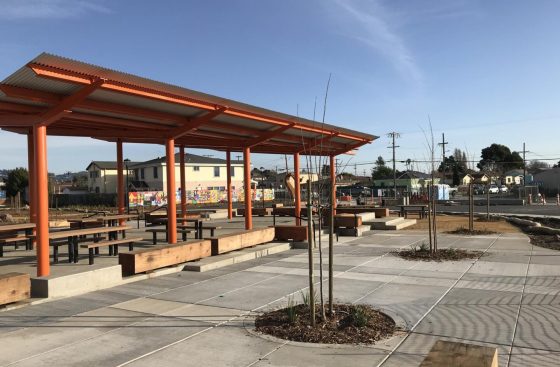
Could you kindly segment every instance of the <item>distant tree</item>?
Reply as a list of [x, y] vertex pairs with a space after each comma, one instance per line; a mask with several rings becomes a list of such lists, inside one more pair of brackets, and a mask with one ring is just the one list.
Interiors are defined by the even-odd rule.
[[553, 168], [560, 168], [560, 160], [558, 163], [553, 165]]
[[438, 169], [438, 172], [442, 172], [446, 173], [451, 172], [452, 174], [452, 182], [454, 186], [459, 185], [462, 177], [466, 174], [466, 166], [456, 161], [455, 156], [451, 156], [449, 157], [445, 157], [445, 161], [441, 163]]
[[460, 149], [456, 148], [454, 149], [453, 158], [454, 158], [456, 163], [460, 168], [460, 170], [465, 171], [467, 170], [468, 166], [467, 157], [466, 152], [465, 152]]
[[20, 167], [9, 171], [6, 181], [6, 192], [7, 196], [14, 197], [18, 195], [18, 193], [23, 193], [29, 182], [28, 171], [24, 168]]
[[524, 164], [523, 160], [517, 152], [512, 153], [508, 147], [504, 145], [494, 143], [494, 144], [481, 150], [481, 159], [477, 166], [480, 170], [502, 174], [507, 170], [523, 168]]
[[393, 170], [385, 165], [385, 161], [384, 160], [380, 155], [375, 162], [375, 166], [372, 170], [372, 178], [375, 179], [382, 179], [389, 178], [393, 176]]
[[88, 183], [88, 178], [86, 174], [74, 174], [72, 177], [72, 186], [75, 187], [87, 187]]
[[541, 169], [545, 169], [550, 168], [550, 165], [548, 163], [541, 161], [535, 160], [533, 160], [527, 164], [527, 171], [531, 172], [532, 173], [539, 171]]

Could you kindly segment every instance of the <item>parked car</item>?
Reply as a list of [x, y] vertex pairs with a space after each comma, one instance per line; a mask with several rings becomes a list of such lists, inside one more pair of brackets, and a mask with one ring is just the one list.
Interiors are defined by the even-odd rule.
[[498, 194], [500, 191], [500, 189], [495, 185], [491, 185], [488, 190], [490, 194]]
[[473, 194], [476, 195], [480, 195], [485, 194], [485, 189], [483, 185], [474, 185], [473, 188]]
[[507, 193], [508, 191], [508, 187], [504, 185], [500, 186], [499, 189], [500, 193]]

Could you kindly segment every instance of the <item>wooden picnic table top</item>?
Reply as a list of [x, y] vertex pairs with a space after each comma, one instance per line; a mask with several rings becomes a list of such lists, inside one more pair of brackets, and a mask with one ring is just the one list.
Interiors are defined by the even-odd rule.
[[0, 228], [0, 232], [19, 231], [19, 230], [32, 229], [36, 227], [35, 223], [21, 223], [19, 224], [1, 225]]
[[93, 223], [98, 222], [98, 218], [100, 217], [84, 217], [86, 218], [81, 218], [67, 219], [68, 222], [73, 223]]
[[426, 204], [411, 204], [409, 205], [398, 205], [399, 207], [404, 208], [426, 208], [429, 206]]
[[127, 226], [116, 226], [114, 227], [99, 227], [82, 229], [70, 230], [65, 230], [54, 232], [49, 232], [49, 239], [60, 239], [69, 237], [82, 236], [93, 234], [104, 233], [119, 231], [130, 229], [133, 227]]

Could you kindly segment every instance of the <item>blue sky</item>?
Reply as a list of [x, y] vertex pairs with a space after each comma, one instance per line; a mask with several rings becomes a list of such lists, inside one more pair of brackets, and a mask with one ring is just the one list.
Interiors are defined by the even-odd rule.
[[[316, 97], [320, 109], [327, 79], [333, 73], [325, 120], [334, 124], [380, 136], [373, 144], [360, 149], [358, 155], [342, 157], [351, 172], [355, 162], [360, 175], [378, 155], [390, 160], [388, 131], [400, 132], [396, 159], [426, 161], [429, 155], [425, 137], [429, 115], [437, 141], [445, 133], [449, 149], [465, 149], [473, 159], [479, 159], [481, 149], [493, 143], [505, 144], [513, 150], [521, 150], [523, 142], [527, 142], [528, 159], [560, 159], [560, 152], [557, 145], [560, 119], [560, 21], [560, 2], [554, 0], [524, 1], [479, 1], [443, 0], [439, 1], [269, 0], [212, 1], [0, 0], [0, 80], [4, 78], [41, 52], [45, 51], [287, 113], [311, 117]], [[115, 145], [88, 139], [50, 137], [49, 142], [49, 170], [56, 173], [84, 169], [91, 160], [114, 160]], [[0, 131], [0, 169], [26, 165], [26, 138]], [[164, 155], [164, 146], [125, 145], [125, 158], [142, 160]], [[284, 157], [253, 155], [254, 166], [284, 167]], [[220, 157], [222, 152], [199, 152]], [[418, 163], [414, 168], [427, 169], [426, 164]]]

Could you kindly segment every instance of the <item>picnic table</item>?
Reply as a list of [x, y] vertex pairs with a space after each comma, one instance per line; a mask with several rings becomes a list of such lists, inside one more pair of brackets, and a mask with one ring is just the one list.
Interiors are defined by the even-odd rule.
[[421, 217], [419, 218], [426, 218], [427, 216], [428, 205], [424, 204], [415, 204], [411, 205], [399, 205], [400, 209], [399, 216], [407, 218], [407, 214], [411, 212], [416, 213]]
[[[17, 244], [21, 241], [25, 241], [27, 250], [31, 250], [33, 246], [32, 239], [32, 232], [35, 227], [35, 223], [22, 223], [20, 224], [4, 225], [0, 226], [0, 257], [3, 257], [3, 246], [9, 243], [13, 243], [17, 250]], [[23, 231], [23, 234], [19, 233]]]
[[[123, 238], [125, 238], [125, 230], [132, 228], [128, 226], [114, 226], [110, 227], [99, 227], [70, 230], [63, 230], [49, 233], [49, 241], [67, 239], [69, 258], [68, 263], [77, 263], [79, 253], [78, 249], [79, 239], [90, 234], [94, 236], [93, 242], [97, 242], [101, 234], [108, 233], [111, 239], [116, 239], [118, 236], [118, 232], [122, 233]], [[54, 247], [53, 259], [54, 263], [58, 263], [58, 247], [63, 243], [51, 242]], [[114, 252], [113, 246], [110, 246], [110, 254], [111, 256]]]

